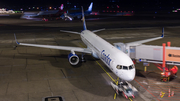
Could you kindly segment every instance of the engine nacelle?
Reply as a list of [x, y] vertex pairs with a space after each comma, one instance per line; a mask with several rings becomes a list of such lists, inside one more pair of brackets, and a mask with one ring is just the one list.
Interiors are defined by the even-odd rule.
[[79, 57], [75, 54], [70, 53], [68, 56], [68, 59], [71, 65], [77, 65], [79, 62]]

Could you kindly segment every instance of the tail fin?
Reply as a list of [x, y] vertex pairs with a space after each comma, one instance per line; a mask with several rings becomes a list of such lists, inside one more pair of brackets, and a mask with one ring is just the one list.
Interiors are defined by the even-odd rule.
[[87, 30], [86, 25], [84, 13], [83, 7], [81, 5], [82, 11], [82, 17], [84, 30]]
[[60, 11], [62, 11], [64, 6], [63, 5], [62, 3], [61, 6], [59, 8]]
[[87, 11], [92, 11], [93, 3], [92, 1]]

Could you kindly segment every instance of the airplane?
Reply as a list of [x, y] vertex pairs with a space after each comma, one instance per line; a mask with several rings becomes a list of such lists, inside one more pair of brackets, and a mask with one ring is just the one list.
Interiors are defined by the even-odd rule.
[[[81, 39], [83, 42], [87, 47], [87, 48], [76, 47], [64, 46], [57, 46], [47, 45], [33, 44], [23, 43], [19, 43], [16, 38], [16, 36], [14, 33], [15, 40], [18, 45], [30, 46], [37, 47], [54, 49], [65, 50], [70, 51], [70, 54], [68, 56], [68, 60], [71, 65], [78, 65], [78, 64], [80, 60], [78, 56], [75, 52], [81, 52], [83, 53], [81, 58], [84, 59], [83, 55], [84, 53], [91, 54], [94, 58], [99, 59], [123, 82], [124, 81], [132, 81], [135, 77], [135, 66], [132, 60], [128, 55], [127, 53], [122, 51], [123, 50], [118, 49], [118, 47], [114, 46], [108, 42], [97, 35], [95, 33], [106, 29], [100, 29], [91, 31], [87, 29], [85, 20], [83, 8], [82, 9], [82, 13], [83, 29], [85, 29], [81, 32], [78, 32], [61, 30], [59, 31], [64, 32], [71, 33], [80, 35]], [[145, 40], [128, 43], [126, 44], [129, 45], [138, 45], [143, 43], [148, 42], [162, 38], [163, 38], [164, 34], [163, 33], [161, 37], [153, 38]]]
[[[82, 12], [78, 12], [68, 13], [68, 11], [66, 12], [59, 17], [66, 20], [74, 20], [72, 19], [76, 18], [80, 19], [82, 15]], [[91, 14], [92, 12], [93, 2], [91, 2], [90, 6], [87, 8], [89, 9], [84, 12], [85, 16], [87, 16]]]
[[41, 16], [45, 16], [49, 15], [49, 16], [53, 15], [62, 14], [63, 12], [63, 4], [61, 4], [61, 7], [60, 5], [59, 10], [53, 10], [45, 11], [41, 11], [36, 15]]
[[33, 20], [38, 18], [37, 13], [38, 12], [24, 12], [22, 16], [19, 18], [24, 19]]
[[[103, 61], [105, 65], [111, 69], [113, 73], [123, 80], [127, 81], [131, 81], [134, 79], [135, 75], [135, 67], [130, 57], [103, 39], [95, 34], [93, 33], [96, 32], [101, 31], [105, 29], [94, 30], [94, 31], [87, 30], [85, 21], [83, 7], [82, 9], [83, 25], [84, 29], [81, 33], [77, 32], [68, 31], [62, 30], [59, 31], [63, 32], [67, 32], [76, 34], [80, 35], [82, 40], [87, 46], [87, 48], [74, 47], [64, 46], [57, 46], [45, 45], [33, 44], [23, 43], [19, 43], [16, 38], [16, 35], [14, 34], [16, 42], [19, 45], [30, 46], [46, 48], [56, 49], [65, 50], [69, 50], [70, 52], [69, 56], [68, 54], [68, 59], [71, 65], [77, 65], [79, 62], [79, 57], [74, 53], [77, 52], [88, 53], [92, 54], [92, 56]], [[122, 68], [124, 69], [119, 69]]]
[[60, 16], [63, 12], [63, 4], [61, 4], [61, 7], [60, 5], [59, 10], [53, 10], [47, 11], [33, 12], [24, 12], [24, 14], [20, 17], [23, 19], [29, 19], [33, 20], [36, 19], [34, 20], [39, 19], [43, 20], [40, 18], [47, 17]]
[[3, 8], [1, 9], [0, 10], [0, 14], [4, 14], [4, 13], [8, 14], [6, 13], [10, 14], [12, 14], [16, 13], [12, 10], [9, 10], [5, 11], [7, 10]]

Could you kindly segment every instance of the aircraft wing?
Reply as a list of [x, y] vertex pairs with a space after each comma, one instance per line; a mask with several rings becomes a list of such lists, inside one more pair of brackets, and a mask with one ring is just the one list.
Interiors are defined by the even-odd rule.
[[147, 39], [133, 42], [127, 43], [126, 44], [126, 45], [135, 46], [148, 42], [160, 39], [164, 37], [164, 27], [162, 30], [162, 35], [159, 37]]
[[164, 34], [163, 36], [163, 33], [161, 37], [152, 38], [139, 41], [132, 42], [128, 43], [125, 44], [127, 45], [136, 46], [144, 43], [156, 40], [163, 38]]
[[16, 42], [18, 45], [31, 46], [35, 47], [48, 48], [53, 49], [66, 50], [79, 52], [88, 53], [92, 53], [92, 51], [90, 49], [86, 48], [75, 47], [63, 46], [59, 46], [45, 45], [33, 44], [23, 43], [19, 43], [16, 38], [16, 35], [14, 34]]

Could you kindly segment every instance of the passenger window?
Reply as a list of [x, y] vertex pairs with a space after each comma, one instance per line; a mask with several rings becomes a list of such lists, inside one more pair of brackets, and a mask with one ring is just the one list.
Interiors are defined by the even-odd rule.
[[128, 70], [128, 67], [127, 66], [123, 66], [123, 69]]

